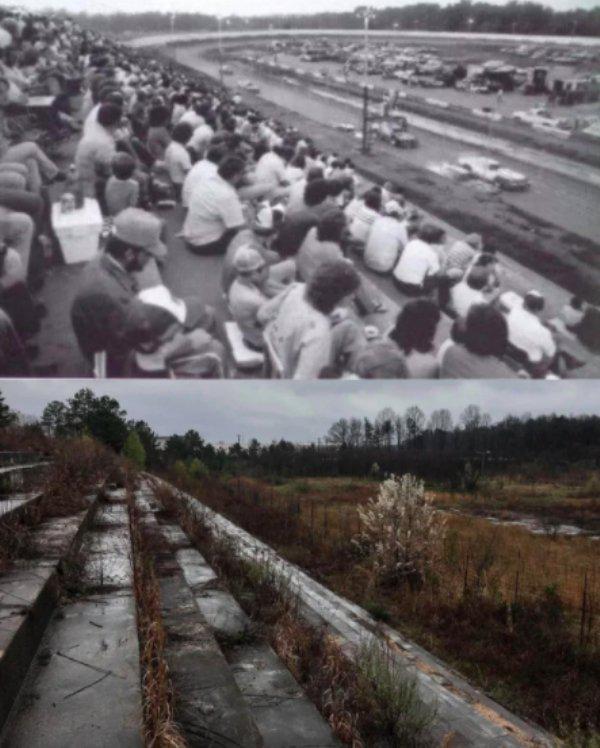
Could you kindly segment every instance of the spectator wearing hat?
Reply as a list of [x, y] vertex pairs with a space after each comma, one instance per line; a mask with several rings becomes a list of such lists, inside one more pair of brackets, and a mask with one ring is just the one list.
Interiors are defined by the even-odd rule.
[[198, 255], [224, 254], [230, 242], [238, 231], [246, 224], [242, 206], [236, 188], [244, 176], [246, 164], [236, 156], [228, 156], [219, 164], [216, 175], [199, 183], [190, 196], [189, 210], [183, 226], [183, 235], [190, 250]]
[[268, 276], [268, 266], [261, 254], [251, 246], [246, 245], [238, 248], [233, 261], [237, 276], [230, 287], [228, 297], [230, 310], [234, 319], [240, 328], [245, 343], [254, 350], [262, 350], [264, 344], [262, 326], [259, 322], [257, 316], [259, 309], [268, 301], [268, 297], [264, 292], [263, 288]]
[[126, 337], [134, 350], [132, 375], [147, 377], [163, 377], [170, 371], [177, 373], [179, 364], [183, 358], [187, 369], [195, 359], [195, 375], [207, 378], [217, 378], [224, 375], [225, 350], [222, 344], [211, 336], [206, 328], [214, 323], [213, 310], [200, 309], [195, 299], [187, 300], [175, 298], [165, 286], [160, 285], [141, 291], [127, 310], [126, 325]]
[[115, 133], [120, 123], [122, 112], [120, 108], [113, 104], [103, 104], [98, 111], [97, 119], [98, 127], [83, 135], [77, 146], [75, 154], [75, 164], [86, 196], [94, 198], [97, 194], [97, 182], [100, 181], [102, 185], [102, 195], [104, 182], [110, 175], [112, 160], [116, 152]]
[[551, 331], [543, 322], [541, 318], [545, 307], [545, 298], [536, 291], [530, 291], [525, 296], [522, 303], [516, 303], [507, 314], [508, 332], [508, 339], [511, 346], [528, 369], [534, 376], [541, 377], [546, 374], [552, 363], [557, 350], [556, 344]]
[[408, 235], [404, 222], [405, 212], [401, 205], [395, 200], [390, 200], [385, 205], [383, 214], [377, 216], [370, 230], [363, 258], [365, 264], [369, 269], [382, 274], [390, 273], [397, 263], [401, 252], [408, 241]]
[[359, 278], [352, 264], [346, 260], [322, 264], [316, 271], [308, 284], [299, 283], [293, 284], [263, 306], [258, 313], [258, 321], [265, 326], [265, 336], [281, 365], [284, 378], [303, 379], [316, 379], [323, 368], [332, 365], [344, 370], [351, 369], [358, 354], [366, 344], [364, 330], [338, 308], [359, 288]]
[[506, 354], [508, 345], [508, 326], [504, 315], [496, 308], [487, 304], [476, 304], [471, 307], [465, 320], [457, 320], [453, 328], [452, 341], [440, 349], [440, 378], [455, 379], [495, 379], [516, 378], [518, 374], [508, 366], [503, 359]]
[[128, 208], [115, 217], [113, 231], [108, 239], [104, 253], [90, 261], [84, 272], [80, 288], [75, 297], [71, 311], [71, 319], [80, 348], [90, 363], [95, 352], [107, 351], [107, 366], [109, 376], [122, 376], [129, 347], [126, 337], [125, 323], [127, 310], [138, 290], [135, 274], [142, 272], [151, 259], [162, 260], [167, 256], [167, 249], [160, 239], [162, 223], [158, 218], [138, 208]]
[[407, 302], [399, 314], [394, 327], [389, 334], [389, 338], [396, 343], [404, 357], [408, 378], [421, 379], [437, 378], [439, 371], [439, 366], [434, 345], [434, 341], [441, 316], [438, 306], [428, 299], [416, 299]]
[[106, 209], [109, 216], [115, 216], [128, 207], [138, 207], [139, 201], [139, 184], [133, 177], [136, 167], [136, 162], [130, 154], [121, 152], [114, 155], [112, 161], [112, 176], [108, 179], [105, 189], [105, 197]]

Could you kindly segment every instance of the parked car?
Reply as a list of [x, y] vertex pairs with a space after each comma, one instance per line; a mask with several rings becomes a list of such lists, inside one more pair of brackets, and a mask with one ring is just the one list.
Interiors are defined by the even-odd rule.
[[344, 132], [354, 132], [355, 128], [355, 125], [350, 123], [335, 123], [334, 126], [335, 129]]
[[487, 157], [479, 156], [465, 156], [458, 159], [458, 164], [462, 167], [470, 171], [474, 178], [481, 179], [482, 181], [496, 185], [502, 189], [512, 191], [524, 190], [530, 188], [530, 183], [527, 177], [520, 173], [510, 169], [502, 168], [498, 161]]
[[247, 81], [243, 81], [239, 83], [239, 87], [247, 91], [254, 93], [260, 93], [260, 89], [258, 85], [249, 80]]

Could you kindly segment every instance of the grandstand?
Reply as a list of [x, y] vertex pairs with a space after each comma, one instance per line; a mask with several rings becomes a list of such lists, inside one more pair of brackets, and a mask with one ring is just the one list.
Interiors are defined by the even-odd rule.
[[206, 76], [150, 53], [119, 45], [66, 19], [4, 11], [0, 52], [3, 144], [0, 160], [0, 223], [3, 233], [0, 375], [92, 377], [416, 377], [597, 377], [600, 311], [486, 247], [486, 237], [465, 236], [406, 200], [401, 185], [359, 174], [347, 154], [322, 152], [319, 144], [294, 128], [269, 118]]

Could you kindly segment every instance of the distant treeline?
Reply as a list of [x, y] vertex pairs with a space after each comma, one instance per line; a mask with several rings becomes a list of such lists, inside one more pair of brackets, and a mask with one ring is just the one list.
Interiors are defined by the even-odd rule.
[[[397, 30], [496, 33], [536, 35], [574, 35], [591, 37], [600, 35], [600, 6], [589, 10], [579, 9], [556, 11], [541, 4], [530, 2], [510, 2], [504, 5], [485, 3], [458, 2], [443, 7], [435, 3], [418, 3], [401, 7], [389, 7], [377, 11], [369, 26], [376, 30]], [[257, 16], [251, 17], [229, 16], [224, 23], [224, 29], [228, 31], [274, 29], [361, 29], [363, 25], [358, 8], [351, 12]], [[143, 13], [87, 14], [79, 13], [74, 16], [83, 26], [104, 33], [116, 35], [124, 33], [165, 32], [171, 29], [172, 13], [147, 12]], [[198, 13], [179, 13], [174, 18], [175, 31], [216, 31], [218, 26], [216, 17]]]

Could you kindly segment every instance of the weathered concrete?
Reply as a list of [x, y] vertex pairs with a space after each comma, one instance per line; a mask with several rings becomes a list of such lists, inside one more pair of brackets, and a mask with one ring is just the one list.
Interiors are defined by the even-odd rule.
[[161, 533], [168, 542], [174, 541], [179, 549], [175, 551], [175, 557], [192, 592], [195, 604], [225, 652], [235, 680], [265, 746], [269, 748], [334, 748], [340, 744], [333, 734], [330, 727], [268, 643], [256, 640], [251, 621], [232, 596], [222, 585], [214, 571], [197, 550], [191, 547], [186, 535], [187, 548], [181, 548], [182, 534], [179, 528], [161, 519], [159, 523]]
[[62, 562], [73, 557], [78, 550], [84, 530], [93, 517], [96, 507], [96, 503], [91, 500], [87, 510], [72, 517], [52, 520], [43, 523], [32, 531], [27, 548], [29, 559], [16, 562], [12, 570], [0, 577], [0, 731], [7, 719], [55, 606], [59, 595], [59, 573]]
[[[72, 560], [70, 588], [87, 596], [68, 600], [55, 615], [45, 633], [35, 662], [29, 671], [1, 742], [3, 748], [102, 748], [106, 747], [137, 748], [142, 746], [141, 686], [135, 603], [132, 586], [131, 550], [124, 492], [113, 492], [98, 506], [94, 519], [79, 545], [81, 550]], [[70, 517], [58, 520], [39, 534], [37, 542], [55, 557], [61, 552], [60, 540], [75, 520]], [[52, 565], [42, 568], [49, 582], [54, 579]], [[37, 646], [30, 646], [28, 650], [30, 660]]]
[[9, 498], [0, 500], [0, 519], [2, 522], [13, 521], [23, 518], [42, 498], [44, 494], [37, 492], [29, 492], [27, 493], [12, 493]]
[[264, 641], [256, 641], [253, 635], [251, 621], [229, 592], [223, 589], [215, 589], [216, 577], [200, 553], [188, 550], [186, 558], [179, 557], [186, 580], [194, 592], [196, 605], [224, 648], [238, 686], [250, 708], [253, 718], [266, 746], [277, 748], [282, 746], [331, 748], [340, 744], [325, 721], [284, 664], [270, 646]]
[[182, 500], [192, 511], [217, 533], [231, 540], [240, 556], [249, 560], [268, 563], [274, 571], [286, 579], [289, 586], [312, 617], [317, 617], [341, 643], [351, 658], [361, 646], [372, 644], [387, 647], [394, 661], [408, 674], [415, 678], [421, 697], [425, 703], [437, 705], [437, 716], [433, 730], [435, 739], [446, 740], [452, 735], [450, 745], [513, 748], [520, 746], [554, 746], [557, 741], [549, 734], [511, 713], [465, 681], [438, 659], [391, 628], [376, 621], [360, 607], [337, 595], [313, 579], [296, 566], [284, 560], [271, 548], [207, 507], [190, 495], [179, 491]]
[[37, 462], [38, 463], [20, 464], [0, 467], [0, 502], [6, 494], [10, 494], [17, 491], [26, 492], [41, 486], [49, 463]]
[[107, 596], [99, 595], [67, 605], [54, 617], [42, 642], [37, 658], [22, 691], [19, 711], [10, 727], [10, 732], [2, 744], [3, 748], [106, 748], [137, 748], [143, 745], [141, 734], [141, 702], [138, 652], [134, 602], [129, 593]]
[[143, 531], [157, 549], [156, 566], [160, 587], [163, 622], [167, 636], [165, 653], [175, 693], [175, 720], [183, 730], [190, 746], [234, 745], [246, 748], [257, 748], [263, 744], [246, 704], [236, 684], [230, 669], [212, 633], [196, 607], [193, 595], [185, 580], [182, 572], [170, 551], [169, 544], [152, 514], [147, 512], [142, 515]]

